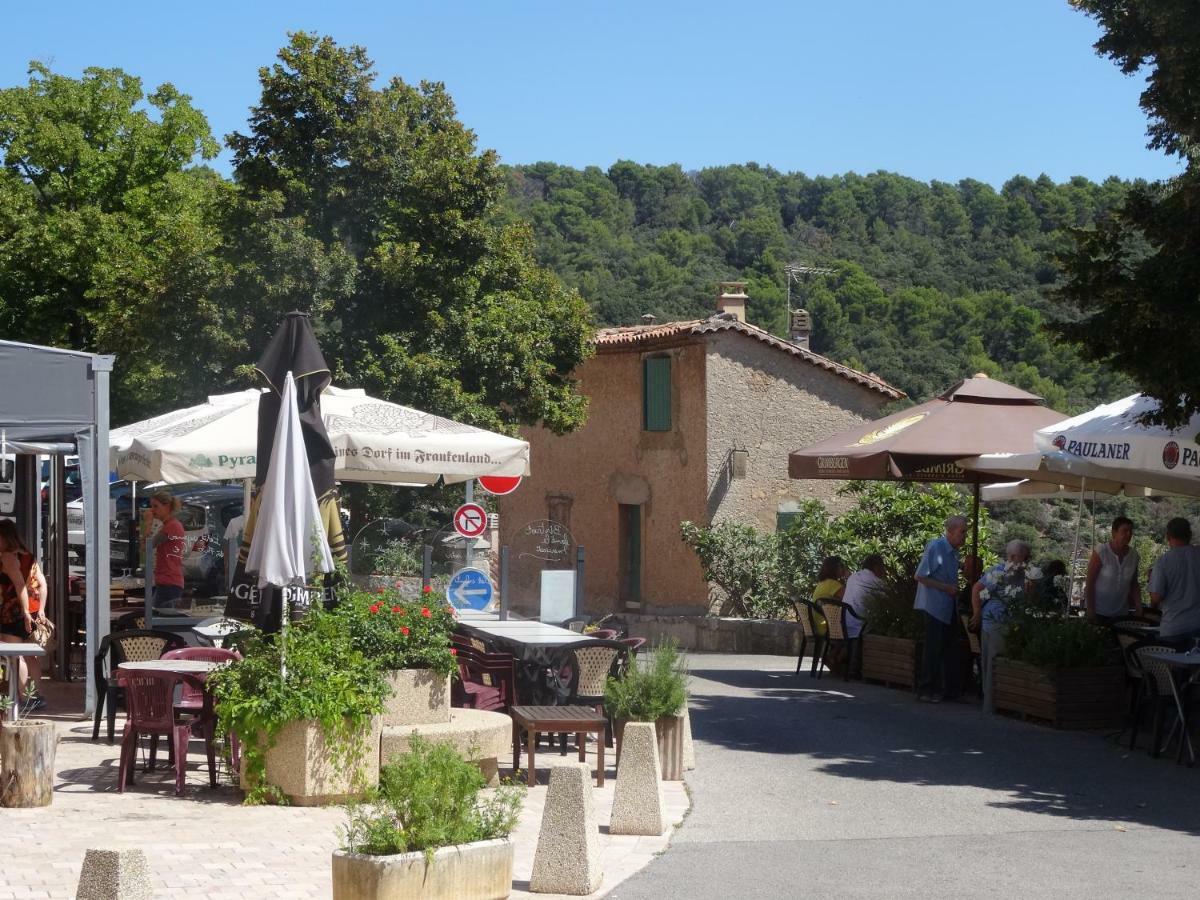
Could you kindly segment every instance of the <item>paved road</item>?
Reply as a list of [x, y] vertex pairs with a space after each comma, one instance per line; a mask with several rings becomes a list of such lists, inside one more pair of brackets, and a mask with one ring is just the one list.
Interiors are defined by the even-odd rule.
[[668, 852], [610, 895], [621, 900], [685, 898], [817, 897], [1102, 897], [1200, 897], [1200, 771], [1149, 758], [1141, 745], [1134, 754], [1105, 736], [1059, 732], [1009, 719], [987, 717], [965, 704], [918, 705], [907, 693], [853, 682], [794, 676], [794, 658], [692, 655], [692, 714], [699, 768], [688, 776], [695, 805]]

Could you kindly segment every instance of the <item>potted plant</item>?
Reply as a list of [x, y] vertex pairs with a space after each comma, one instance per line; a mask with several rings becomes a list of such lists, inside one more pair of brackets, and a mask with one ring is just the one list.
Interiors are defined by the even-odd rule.
[[905, 578], [888, 578], [884, 587], [874, 593], [867, 599], [865, 611], [866, 630], [862, 639], [862, 675], [864, 679], [907, 688], [913, 687], [916, 682], [916, 672], [920, 655], [920, 640], [923, 630], [920, 614], [913, 608], [916, 587], [915, 582]]
[[332, 855], [333, 900], [371, 900], [395, 897], [450, 898], [465, 900], [508, 897], [512, 886], [513, 846], [509, 836], [519, 816], [524, 791], [518, 787], [504, 787], [483, 796], [484, 778], [479, 769], [448, 746], [413, 737], [410, 753], [381, 768], [378, 786], [364, 802], [349, 808], [343, 846]]
[[615, 724], [618, 758], [620, 751], [620, 738], [627, 721], [654, 722], [658, 743], [663, 780], [682, 780], [684, 719], [687, 713], [687, 676], [686, 661], [675, 643], [664, 643], [634, 659], [623, 678], [608, 678], [605, 690], [605, 709]]
[[238, 735], [242, 749], [240, 776], [249, 803], [287, 800], [302, 806], [342, 801], [377, 783], [380, 740], [380, 714], [387, 689], [378, 666], [353, 645], [340, 619], [317, 604], [284, 632], [270, 635], [256, 634], [239, 643], [244, 658], [210, 675], [219, 732]]
[[1065, 615], [1061, 604], [1054, 599], [1035, 595], [1020, 603], [1010, 604], [1004, 631], [1005, 645], [993, 668], [994, 707], [1066, 729], [1092, 729], [1117, 725], [1122, 721], [1124, 707], [1125, 669], [1105, 629], [1081, 618]]
[[427, 589], [416, 602], [403, 597], [396, 590], [380, 588], [371, 593], [355, 590], [342, 594], [334, 615], [342, 625], [353, 647], [381, 670], [390, 691], [384, 702], [383, 721], [384, 726], [417, 725], [450, 722], [450, 676], [456, 667], [450, 640], [455, 621], [453, 612], [442, 595]]

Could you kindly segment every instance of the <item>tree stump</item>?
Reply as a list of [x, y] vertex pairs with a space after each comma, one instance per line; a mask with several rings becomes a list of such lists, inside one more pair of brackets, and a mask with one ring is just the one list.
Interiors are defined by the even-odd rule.
[[52, 802], [55, 754], [57, 738], [54, 722], [30, 719], [0, 724], [0, 807], [21, 808], [46, 806]]

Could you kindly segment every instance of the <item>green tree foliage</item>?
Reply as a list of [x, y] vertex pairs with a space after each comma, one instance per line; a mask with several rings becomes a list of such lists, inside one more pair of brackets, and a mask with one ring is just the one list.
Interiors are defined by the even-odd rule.
[[87, 68], [80, 79], [67, 78], [33, 62], [27, 84], [0, 92], [0, 334], [25, 341], [119, 354], [112, 404], [117, 419], [196, 397], [196, 385], [212, 381], [203, 363], [218, 355], [225, 341], [208, 289], [218, 270], [214, 254], [221, 241], [220, 208], [229, 187], [210, 171], [192, 164], [215, 156], [218, 149], [203, 115], [173, 85], [163, 84], [147, 96], [140, 80], [118, 69]]
[[[249, 133], [229, 136], [244, 223], [233, 252], [240, 265], [231, 283], [231, 297], [248, 297], [243, 314], [260, 342], [286, 307], [308, 309], [319, 320], [326, 357], [336, 361], [337, 377], [389, 399], [501, 430], [516, 422], [542, 422], [558, 433], [581, 425], [586, 407], [569, 374], [587, 354], [591, 325], [583, 299], [534, 262], [531, 230], [499, 216], [505, 181], [493, 151], [477, 152], [474, 134], [456, 119], [453, 102], [440, 83], [409, 85], [396, 78], [377, 88], [374, 68], [362, 47], [341, 47], [330, 39], [299, 32], [280, 52], [278, 63], [260, 70], [261, 99], [251, 112]], [[264, 274], [277, 272], [293, 276], [263, 298]]]
[[1150, 118], [1150, 147], [1181, 157], [1187, 165], [1183, 173], [1169, 182], [1136, 185], [1117, 209], [1090, 229], [1078, 231], [1075, 244], [1063, 252], [1063, 264], [1068, 276], [1061, 295], [1078, 306], [1086, 317], [1081, 321], [1063, 323], [1061, 334], [1081, 342], [1088, 358], [1105, 362], [1127, 374], [1161, 403], [1160, 421], [1179, 426], [1200, 409], [1200, 374], [1191, 363], [1200, 326], [1200, 165], [1196, 152], [1200, 135], [1200, 102], [1194, 86], [1200, 81], [1200, 57], [1196, 50], [1200, 36], [1195, 4], [1184, 0], [1138, 3], [1127, 0], [1073, 0], [1073, 5], [1095, 19], [1105, 32], [1094, 47], [1130, 75], [1147, 70], [1147, 86], [1139, 102]]
[[1128, 389], [1128, 384], [1097, 363], [1083, 361], [1077, 348], [1047, 335], [1046, 326], [1078, 315], [1048, 295], [1056, 280], [1054, 257], [1070, 244], [1066, 229], [1089, 224], [1121, 201], [1129, 185], [1112, 178], [1099, 185], [1078, 177], [1059, 185], [1047, 177], [1014, 177], [999, 190], [976, 180], [927, 184], [889, 173], [813, 178], [750, 164], [716, 167], [685, 174], [678, 166], [656, 167], [621, 161], [605, 172], [593, 167], [582, 171], [545, 162], [508, 170], [510, 214], [533, 223], [539, 260], [581, 291], [603, 324], [632, 324], [647, 312], [666, 320], [711, 315], [716, 282], [738, 277], [749, 283], [749, 320], [773, 332], [786, 335], [788, 295], [783, 266], [797, 260], [834, 269], [834, 275], [807, 277], [792, 285], [792, 305], [808, 307], [814, 318], [813, 349], [835, 359], [879, 374], [920, 400], [928, 397], [964, 376], [982, 370], [1043, 395], [1055, 407], [1074, 412]]

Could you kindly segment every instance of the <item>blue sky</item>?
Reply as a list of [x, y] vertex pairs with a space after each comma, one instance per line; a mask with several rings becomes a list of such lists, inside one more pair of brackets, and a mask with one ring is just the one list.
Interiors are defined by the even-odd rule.
[[813, 175], [888, 170], [924, 180], [975, 177], [998, 185], [1013, 174], [1161, 179], [1178, 171], [1176, 161], [1145, 149], [1146, 119], [1136, 103], [1143, 84], [1094, 54], [1095, 25], [1061, 0], [892, 0], [689, 2], [500, 2], [328, 2], [249, 0], [188, 5], [136, 0], [111, 5], [68, 0], [54, 4], [55, 15], [9, 15], [0, 37], [0, 86], [24, 83], [27, 60], [41, 59], [63, 74], [78, 75], [86, 65], [117, 66], [142, 77], [148, 88], [168, 80], [193, 97], [219, 136], [245, 127], [247, 111], [258, 97], [257, 68], [270, 63], [289, 30], [312, 30], [367, 47], [381, 76], [445, 81], [464, 122], [508, 164], [546, 161], [607, 167], [620, 158], [655, 164], [680, 163], [686, 169], [748, 161]]

